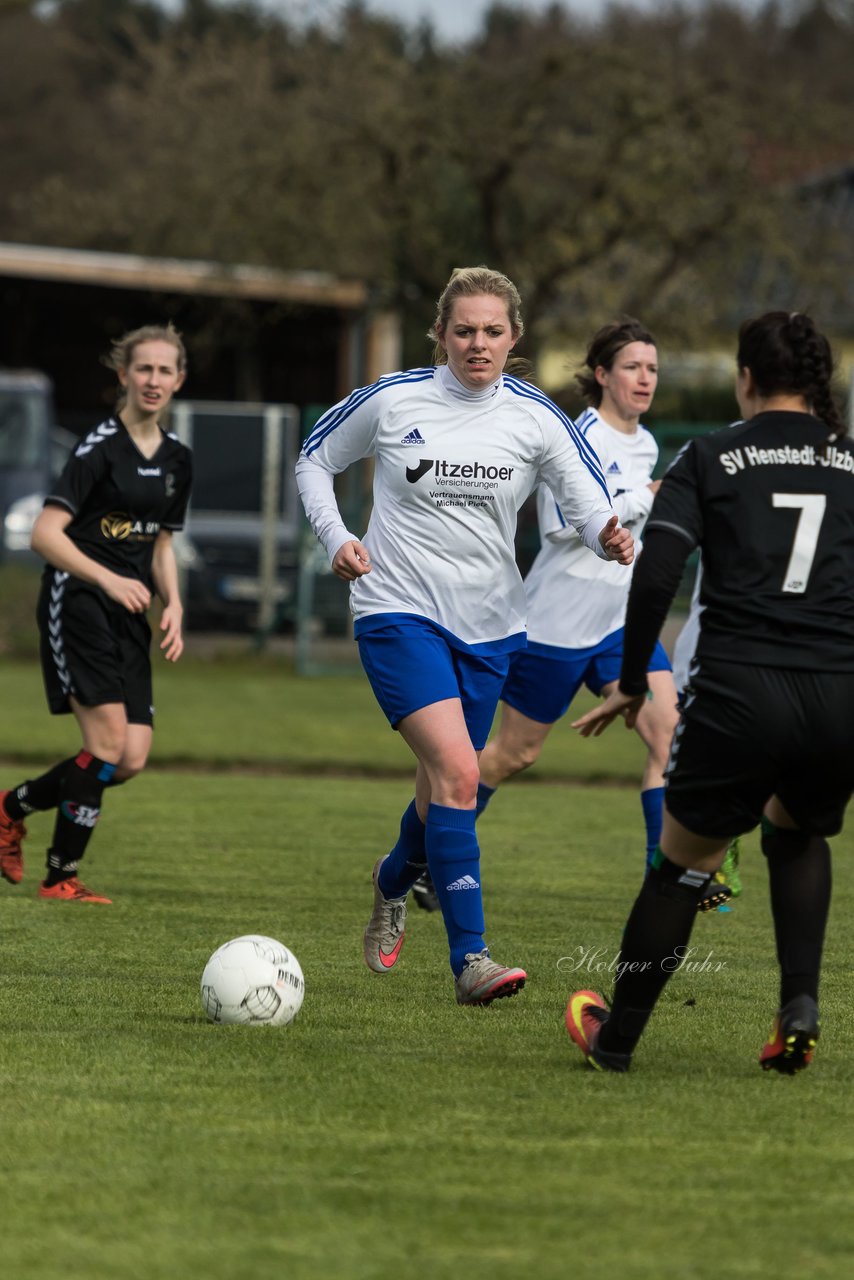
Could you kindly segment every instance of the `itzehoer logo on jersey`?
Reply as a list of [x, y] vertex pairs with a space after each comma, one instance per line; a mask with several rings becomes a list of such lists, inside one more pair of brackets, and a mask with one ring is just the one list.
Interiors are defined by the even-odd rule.
[[160, 530], [160, 522], [135, 520], [124, 512], [114, 512], [106, 515], [100, 521], [101, 534], [109, 541], [119, 541], [150, 542], [156, 537]]
[[432, 469], [434, 478], [438, 481], [444, 482], [450, 480], [487, 480], [494, 481], [511, 479], [515, 468], [485, 464], [478, 461], [462, 463], [452, 462], [442, 459], [421, 459], [416, 467], [406, 467], [406, 478], [411, 483], [416, 483]]

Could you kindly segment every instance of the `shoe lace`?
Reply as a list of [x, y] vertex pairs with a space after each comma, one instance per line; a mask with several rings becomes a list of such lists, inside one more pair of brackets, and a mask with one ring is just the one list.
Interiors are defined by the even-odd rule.
[[384, 906], [385, 923], [387, 928], [397, 934], [402, 931], [406, 916], [406, 906], [405, 901], [387, 900]]

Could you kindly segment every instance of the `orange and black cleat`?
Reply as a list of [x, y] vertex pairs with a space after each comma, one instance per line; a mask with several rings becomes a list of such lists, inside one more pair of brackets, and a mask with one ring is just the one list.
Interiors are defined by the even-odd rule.
[[22, 841], [26, 834], [26, 828], [23, 822], [13, 820], [7, 817], [3, 803], [8, 791], [2, 791], [0, 795], [0, 875], [11, 884], [19, 884], [23, 877]]
[[86, 886], [76, 877], [71, 877], [49, 886], [44, 881], [40, 887], [38, 897], [46, 899], [71, 902], [99, 904], [112, 904], [112, 899], [96, 894]]
[[603, 1050], [597, 1046], [602, 1027], [609, 1017], [609, 1012], [602, 997], [598, 993], [588, 990], [581, 990], [573, 993], [568, 1002], [565, 1017], [567, 1029], [572, 1039], [581, 1051], [590, 1067], [598, 1071], [624, 1073], [629, 1070], [631, 1055]]

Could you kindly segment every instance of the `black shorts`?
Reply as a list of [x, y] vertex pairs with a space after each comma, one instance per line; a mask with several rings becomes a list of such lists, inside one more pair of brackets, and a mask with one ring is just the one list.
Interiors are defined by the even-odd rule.
[[756, 828], [768, 799], [775, 794], [795, 823], [808, 834], [826, 836], [840, 832], [846, 807], [854, 789], [854, 673], [825, 673], [754, 666], [703, 659], [692, 672], [665, 776], [665, 800], [669, 812], [690, 831], [704, 836], [730, 838]]
[[132, 614], [111, 600], [99, 589], [61, 572], [50, 569], [44, 575], [37, 610], [43, 678], [51, 714], [70, 713], [70, 695], [86, 707], [120, 702], [125, 705], [129, 723], [148, 725], [153, 724], [152, 683], [150, 652], [151, 632], [145, 614]]

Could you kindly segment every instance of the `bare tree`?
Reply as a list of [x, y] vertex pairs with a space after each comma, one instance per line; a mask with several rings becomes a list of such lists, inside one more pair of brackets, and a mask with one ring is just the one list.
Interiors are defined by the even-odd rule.
[[[414, 34], [353, 4], [331, 22], [292, 26], [262, 9], [195, 0], [176, 17], [140, 0], [66, 0], [53, 15], [18, 13], [3, 26], [16, 52], [0, 88], [0, 136], [8, 181], [0, 206], [0, 235], [68, 244], [336, 272], [372, 280], [379, 295], [404, 304], [413, 326], [412, 354], [419, 359], [430, 305], [453, 266], [484, 261], [508, 271], [524, 289], [532, 352], [555, 328], [588, 327], [591, 314], [635, 310], [663, 333], [702, 333], [728, 321], [746, 288], [760, 301], [817, 273], [798, 187], [804, 177], [843, 159], [854, 91], [848, 70], [854, 48], [852, 5], [811, 4], [792, 14], [770, 4], [753, 16], [726, 2], [640, 13], [614, 6], [601, 24], [583, 24], [560, 7], [535, 15], [493, 7], [479, 36], [462, 49], [442, 48], [427, 27]], [[834, 249], [833, 274], [847, 268], [852, 250], [843, 235]]]

